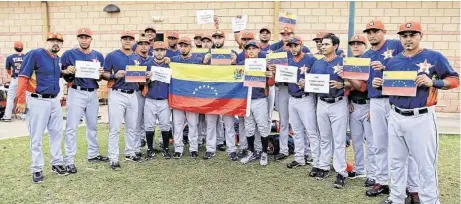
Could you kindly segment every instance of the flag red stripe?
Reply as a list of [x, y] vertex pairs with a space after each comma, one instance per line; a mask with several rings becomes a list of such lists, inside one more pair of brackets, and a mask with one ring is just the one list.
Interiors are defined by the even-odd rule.
[[348, 79], [366, 80], [368, 80], [369, 77], [369, 73], [364, 73], [352, 72], [348, 72], [344, 71], [343, 74], [343, 78]]
[[247, 100], [245, 99], [224, 99], [204, 98], [188, 97], [180, 96], [169, 94], [169, 101], [170, 107], [176, 109], [185, 111], [192, 112], [207, 114], [235, 115], [240, 116], [245, 116], [246, 112], [246, 108]]
[[383, 95], [398, 96], [415, 96], [416, 94], [416, 87], [407, 87], [409, 88], [403, 87], [383, 87], [383, 91], [382, 93]]

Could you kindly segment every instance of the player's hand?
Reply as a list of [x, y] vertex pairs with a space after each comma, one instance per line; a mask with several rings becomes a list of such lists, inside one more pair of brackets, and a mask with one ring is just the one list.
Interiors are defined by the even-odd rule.
[[18, 104], [17, 103], [15, 112], [19, 114], [21, 114], [25, 112], [26, 106], [25, 104]]
[[266, 77], [272, 78], [273, 76], [273, 72], [271, 71], [266, 71], [265, 73]]
[[211, 55], [212, 54], [208, 53], [204, 56], [203, 64], [208, 64], [208, 63], [211, 59]]
[[243, 17], [240, 15], [238, 15], [235, 17], [241, 19]]
[[104, 72], [104, 68], [100, 67], [98, 71], [99, 71], [99, 74], [101, 77]]
[[213, 19], [215, 23], [219, 21], [218, 16], [216, 15], [214, 15]]
[[343, 86], [343, 82], [339, 82], [334, 80], [330, 80], [330, 87], [332, 88], [341, 89], [345, 86]]
[[149, 80], [152, 76], [152, 72], [151, 71], [147, 71], [146, 74], [146, 79], [148, 79]]
[[237, 64], [236, 60], [237, 56], [236, 54], [232, 52], [231, 55], [231, 64], [235, 65], [236, 64]]
[[372, 86], [375, 88], [379, 88], [379, 87], [383, 86], [383, 84], [384, 80], [380, 78], [375, 77], [372, 82]]
[[165, 64], [169, 64], [171, 61], [169, 57], [164, 57], [164, 62]]
[[305, 80], [304, 79], [300, 79], [296, 84], [298, 85], [298, 87], [303, 89], [305, 86]]
[[382, 63], [379, 61], [372, 61], [370, 65], [373, 69], [377, 71], [384, 70], [385, 68], [384, 64], [383, 66]]
[[424, 86], [427, 87], [432, 87], [433, 85], [433, 81], [425, 74], [420, 74], [422, 75], [418, 75], [415, 81], [417, 86], [420, 87]]
[[276, 68], [276, 65], [274, 64], [269, 64], [271, 65], [267, 65], [267, 69], [270, 71], [275, 72]]
[[115, 74], [115, 78], [118, 79], [123, 78], [124, 77], [126, 72], [124, 71], [126, 70], [120, 70]]
[[67, 75], [74, 74], [76, 70], [77, 69], [73, 66], [69, 66], [64, 70], [62, 70], [62, 73], [65, 75]]

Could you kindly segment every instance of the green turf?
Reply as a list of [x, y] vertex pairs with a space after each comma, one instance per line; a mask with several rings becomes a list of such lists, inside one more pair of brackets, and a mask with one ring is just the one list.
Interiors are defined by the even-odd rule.
[[[331, 188], [335, 176], [330, 176], [327, 180], [318, 181], [306, 176], [310, 166], [295, 169], [287, 169], [285, 165], [291, 158], [283, 162], [275, 162], [271, 160], [268, 167], [261, 167], [258, 163], [247, 165], [229, 161], [225, 153], [220, 152], [213, 159], [206, 161], [202, 159], [192, 160], [186, 153], [182, 160], [163, 160], [158, 153], [155, 160], [138, 163], [131, 163], [121, 160], [122, 170], [117, 172], [112, 171], [107, 163], [99, 164], [91, 164], [86, 161], [86, 140], [84, 134], [82, 127], [79, 131], [78, 149], [76, 164], [79, 172], [75, 175], [63, 176], [52, 175], [50, 171], [48, 137], [44, 139], [43, 145], [45, 156], [45, 181], [41, 184], [32, 184], [29, 167], [30, 163], [29, 142], [27, 137], [0, 140], [0, 203], [314, 203], [318, 204], [341, 203], [378, 203], [386, 197], [366, 198], [362, 180], [347, 180], [346, 188], [341, 190]], [[460, 154], [459, 150], [460, 136], [440, 136], [439, 171], [439, 181], [442, 203], [459, 203], [460, 193]], [[107, 156], [107, 125], [99, 125], [100, 152]], [[121, 136], [120, 141], [120, 152], [123, 153], [124, 141]], [[202, 150], [199, 156], [203, 156]], [[349, 153], [348, 158], [353, 154]]]

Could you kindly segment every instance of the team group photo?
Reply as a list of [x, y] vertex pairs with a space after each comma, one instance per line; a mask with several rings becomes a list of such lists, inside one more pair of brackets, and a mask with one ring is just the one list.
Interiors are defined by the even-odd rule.
[[4, 64], [0, 77], [0, 170], [0, 195], [5, 203], [326, 203], [432, 204], [460, 202], [459, 80], [460, 62], [460, 2], [361, 1], [319, 2], [309, 1], [198, 1], [126, 2], [56, 1], [16, 2], [0, 2], [0, 63]]

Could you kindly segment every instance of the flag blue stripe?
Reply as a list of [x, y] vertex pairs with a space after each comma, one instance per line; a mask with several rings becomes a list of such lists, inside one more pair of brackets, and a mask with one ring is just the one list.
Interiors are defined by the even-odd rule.
[[416, 87], [416, 84], [414, 80], [384, 80], [383, 88], [384, 87]]
[[189, 97], [204, 98], [213, 98], [220, 99], [224, 98], [229, 99], [247, 99], [248, 88], [243, 86], [243, 82], [201, 82], [181, 80], [173, 78], [172, 77], [170, 85], [170, 94], [181, 96]]

